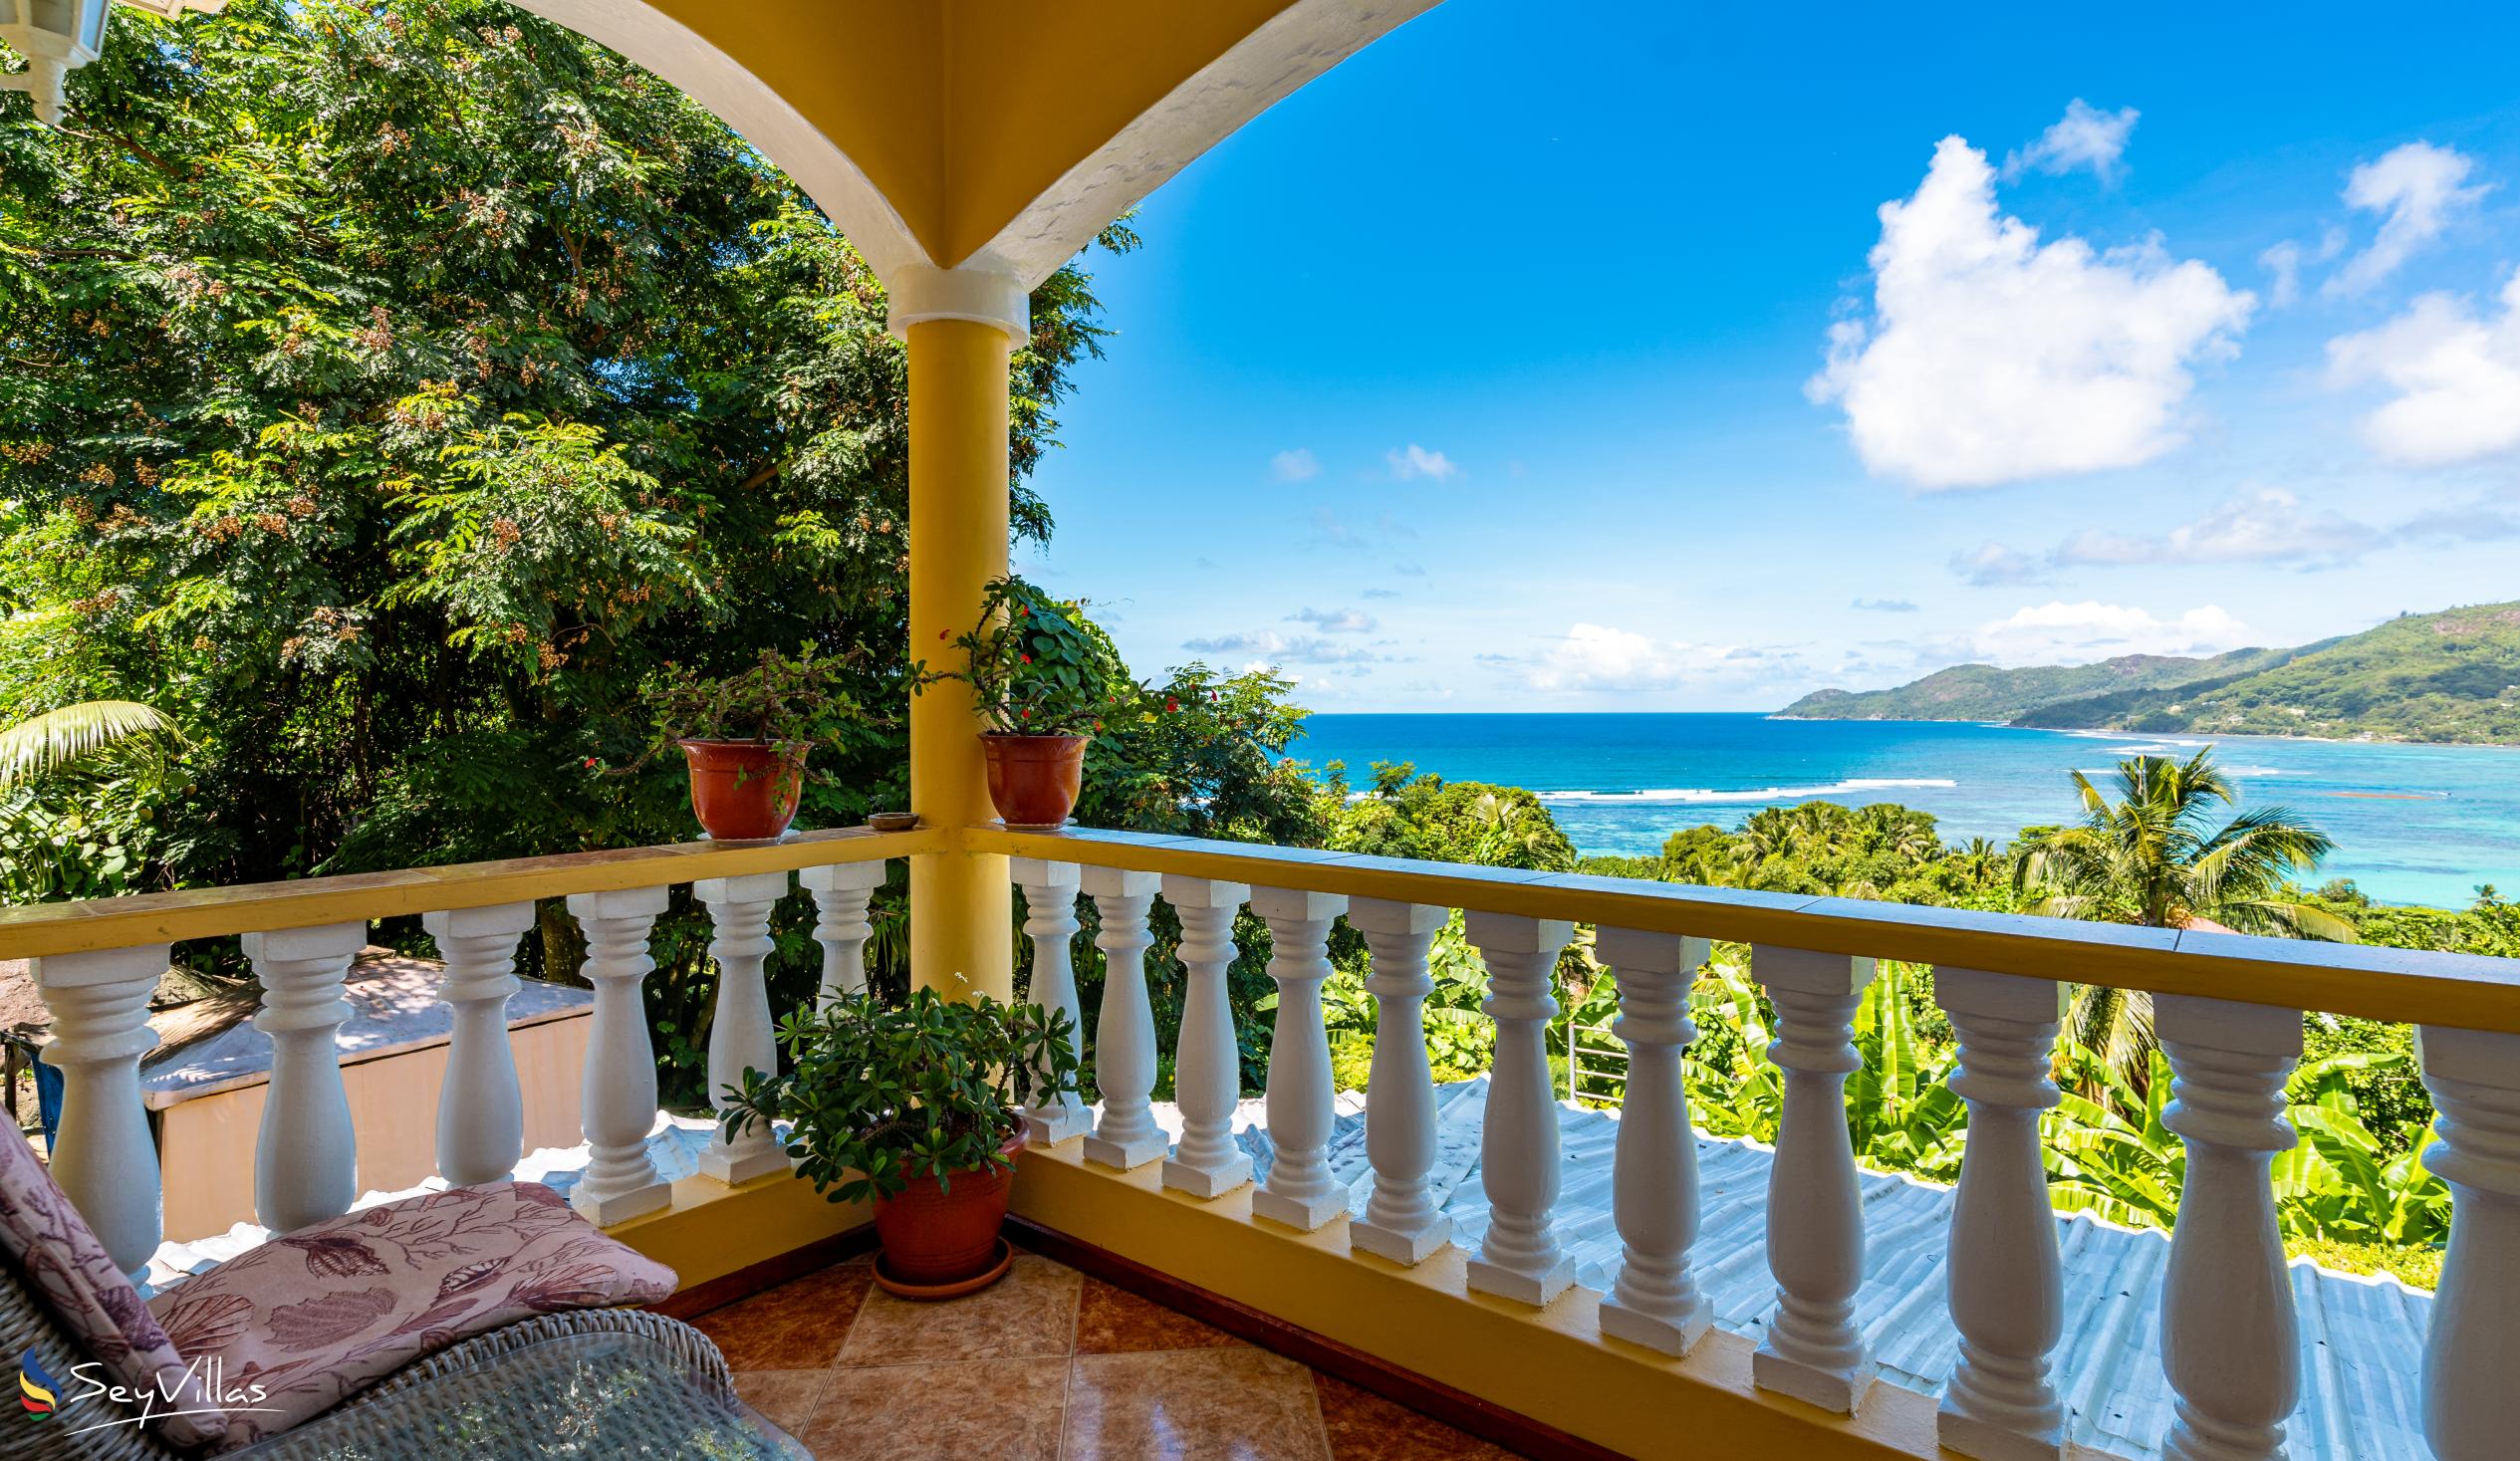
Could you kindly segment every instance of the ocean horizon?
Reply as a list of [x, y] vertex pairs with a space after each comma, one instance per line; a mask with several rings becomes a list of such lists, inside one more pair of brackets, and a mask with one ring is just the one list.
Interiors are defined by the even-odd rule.
[[2257, 737], [2036, 730], [1968, 722], [1784, 720], [1764, 712], [1432, 712], [1399, 714], [1315, 713], [1288, 755], [1319, 770], [1343, 761], [1352, 787], [1369, 784], [1371, 763], [1406, 761], [1446, 779], [1523, 786], [1539, 797], [1583, 854], [1651, 854], [1671, 832], [1697, 825], [1736, 827], [1762, 807], [1826, 800], [1851, 806], [1892, 801], [1933, 815], [1945, 842], [2015, 838], [2023, 827], [2069, 822], [2080, 813], [2068, 773], [2110, 774], [2119, 759], [2140, 754], [2186, 756], [2211, 744], [2239, 789], [2242, 808], [2282, 804], [2335, 839], [2338, 847], [2309, 882], [2345, 876], [2377, 900], [2456, 908], [2470, 904], [2480, 883], [2520, 890], [2520, 748]]

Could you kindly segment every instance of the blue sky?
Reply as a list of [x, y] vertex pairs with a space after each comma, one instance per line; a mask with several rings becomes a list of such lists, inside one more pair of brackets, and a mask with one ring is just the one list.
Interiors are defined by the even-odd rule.
[[2520, 597], [2520, 11], [2481, 4], [2390, 13], [2340, 6], [2025, 10], [2017, 6], [1797, 10], [1449, 0], [1280, 105], [1155, 193], [1137, 215], [1143, 250], [1092, 262], [1117, 335], [1062, 413], [1064, 443], [1037, 475], [1059, 532], [1018, 570], [1093, 601], [1141, 674], [1185, 661], [1280, 665], [1316, 711], [1769, 709], [1819, 685], [1884, 686], [1967, 659], [2026, 664], [2306, 641], [2413, 610]]

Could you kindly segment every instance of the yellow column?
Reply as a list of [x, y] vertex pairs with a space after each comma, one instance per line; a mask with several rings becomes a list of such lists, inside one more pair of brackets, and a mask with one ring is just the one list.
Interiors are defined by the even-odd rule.
[[[959, 654], [946, 642], [975, 623], [985, 583], [1009, 571], [1009, 336], [1000, 325], [967, 319], [932, 318], [907, 325], [909, 408], [909, 653], [935, 667], [953, 667]], [[1013, 967], [1012, 897], [1006, 856], [947, 851], [910, 859], [910, 953], [913, 984], [955, 994], [980, 993], [1010, 999]], [[977, 718], [968, 685], [948, 681], [912, 698], [909, 712], [910, 804], [930, 825], [952, 828], [990, 821], [996, 816], [987, 792]]]

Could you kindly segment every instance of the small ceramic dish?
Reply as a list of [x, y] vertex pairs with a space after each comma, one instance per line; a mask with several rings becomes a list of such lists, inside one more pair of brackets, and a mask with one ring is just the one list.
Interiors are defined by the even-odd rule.
[[870, 815], [869, 826], [879, 833], [902, 832], [914, 829], [919, 823], [919, 815], [913, 812], [881, 812]]

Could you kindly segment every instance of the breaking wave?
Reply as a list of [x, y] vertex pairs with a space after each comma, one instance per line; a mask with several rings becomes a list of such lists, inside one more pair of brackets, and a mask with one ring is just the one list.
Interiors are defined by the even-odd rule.
[[1611, 792], [1586, 790], [1534, 792], [1542, 803], [1606, 805], [1720, 804], [1747, 804], [1867, 792], [1906, 789], [1949, 789], [1958, 785], [1955, 780], [1935, 778], [1855, 778], [1824, 785], [1736, 790], [1696, 789], [1652, 789], [1628, 792]]

